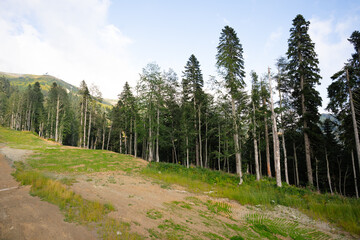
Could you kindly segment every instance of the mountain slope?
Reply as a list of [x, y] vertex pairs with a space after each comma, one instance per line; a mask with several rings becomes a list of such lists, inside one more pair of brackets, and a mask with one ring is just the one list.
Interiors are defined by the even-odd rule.
[[[309, 218], [298, 210], [281, 204], [286, 200], [299, 203], [305, 206], [308, 201], [318, 201], [314, 198], [323, 198], [315, 208], [322, 208], [338, 203], [342, 212], [347, 201], [355, 202], [351, 209], [356, 212], [359, 206], [355, 199], [344, 199], [336, 200], [337, 196], [326, 196], [313, 193], [309, 190], [286, 186], [281, 189], [276, 188], [274, 180], [265, 179], [259, 182], [249, 178], [242, 185], [238, 187], [236, 176], [200, 168], [188, 168], [171, 164], [157, 163], [149, 164], [143, 160], [130, 156], [103, 150], [92, 150], [63, 146], [45, 141], [29, 132], [21, 132], [0, 128], [0, 142], [5, 146], [0, 149], [0, 153], [7, 149], [13, 153], [19, 148], [35, 151], [33, 155], [27, 155], [26, 161], [17, 164], [16, 178], [26, 184], [33, 185], [31, 194], [40, 196], [45, 200], [62, 207], [68, 221], [72, 220], [85, 226], [89, 223], [95, 223], [99, 227], [98, 232], [103, 239], [301, 239], [359, 239], [358, 235], [346, 233], [332, 224]], [[238, 199], [218, 198], [226, 192], [231, 191], [241, 198], [251, 192], [257, 195], [253, 198], [249, 198], [249, 204], [240, 204]], [[85, 207], [84, 212], [80, 211], [73, 199], [80, 199]], [[95, 215], [106, 202], [110, 213], [104, 212]], [[179, 179], [185, 185], [181, 186], [165, 180]], [[340, 212], [328, 211], [335, 218], [343, 219]], [[279, 197], [274, 195], [269, 198], [267, 191], [277, 192]], [[91, 202], [97, 203], [95, 208], [85, 206]], [[41, 174], [49, 174], [53, 178], [46, 181], [46, 176]], [[353, 220], [357, 229], [358, 221], [356, 216]], [[49, 195], [56, 191], [63, 193]], [[186, 183], [193, 184], [191, 189]], [[46, 187], [51, 184], [58, 187]], [[303, 191], [303, 197], [297, 195]], [[45, 196], [55, 196], [50, 199]], [[264, 204], [257, 204], [260, 200]], [[60, 205], [63, 200], [66, 204]], [[81, 221], [75, 221], [80, 217]], [[310, 207], [309, 211], [315, 210]], [[10, 161], [15, 160], [9, 157]]]
[[60, 86], [68, 90], [68, 92], [74, 92], [74, 93], [78, 91], [78, 88], [62, 80], [50, 75], [42, 75], [20, 74], [0, 72], [0, 76], [3, 76], [8, 79], [11, 85], [17, 87], [21, 90], [22, 90], [26, 89], [29, 84], [33, 85], [35, 82], [39, 82], [41, 86], [41, 88], [44, 92], [45, 94], [49, 91], [51, 87], [54, 82], [58, 84]]
[[[68, 93], [72, 93], [76, 94], [79, 90], [79, 88], [60, 79], [50, 75], [45, 74], [43, 75], [22, 74], [12, 73], [0, 72], [0, 77], [3, 76], [8, 79], [11, 85], [20, 89], [21, 90], [25, 90], [28, 86], [30, 84], [32, 85], [36, 83], [34, 82], [39, 82], [44, 95], [46, 96], [51, 87], [54, 82], [58, 85], [62, 87], [67, 90]], [[116, 100], [108, 99], [103, 99], [102, 103], [105, 105], [111, 106], [115, 105], [117, 101]]]

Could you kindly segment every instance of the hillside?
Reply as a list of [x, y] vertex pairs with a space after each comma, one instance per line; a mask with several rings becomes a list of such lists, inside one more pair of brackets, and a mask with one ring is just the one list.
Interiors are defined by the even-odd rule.
[[[28, 132], [21, 132], [0, 128], [0, 153], [5, 154], [8, 159], [21, 162], [13, 162], [16, 167], [15, 178], [25, 185], [31, 185], [30, 194], [60, 207], [67, 222], [80, 224], [97, 230], [92, 232], [97, 238], [108, 239], [285, 239], [357, 239], [359, 201], [313, 193], [309, 190], [290, 187], [276, 188], [274, 181], [265, 179], [257, 183], [250, 176], [245, 179], [244, 185], [237, 187], [237, 176], [205, 169], [193, 168], [187, 169], [181, 166], [170, 164], [149, 164], [145, 161], [133, 157], [108, 151], [84, 149], [64, 146], [44, 140]], [[2, 193], [5, 198], [0, 198], [0, 202], [6, 211], [17, 211], [4, 203], [11, 204], [2, 200], [12, 196], [10, 190]], [[325, 220], [327, 220], [343, 227], [351, 222], [344, 217], [351, 218], [353, 236]], [[17, 219], [12, 215], [4, 215], [11, 220], [13, 226], [18, 227], [25, 219]], [[325, 209], [331, 216], [319, 215], [318, 209]], [[43, 225], [55, 232], [55, 227], [50, 222]], [[7, 231], [0, 232], [0, 238], [8, 238]], [[36, 218], [33, 223], [27, 223], [37, 230]], [[313, 218], [322, 219], [326, 221], [314, 220]], [[3, 223], [10, 229], [10, 224]], [[5, 176], [1, 171], [0, 176]], [[313, 217], [308, 217], [303, 212]]]
[[[46, 96], [51, 87], [54, 82], [58, 85], [62, 87], [67, 90], [68, 93], [76, 93], [79, 91], [78, 87], [72, 85], [60, 79], [50, 75], [44, 74], [46, 75], [42, 75], [22, 74], [12, 73], [0, 72], [0, 76], [3, 76], [8, 79], [11, 85], [19, 88], [19, 90], [25, 90], [29, 84], [33, 85], [35, 82], [39, 82], [44, 95]], [[105, 105], [111, 106], [115, 105], [117, 101], [115, 100], [110, 99], [106, 99], [104, 98], [102, 102]]]

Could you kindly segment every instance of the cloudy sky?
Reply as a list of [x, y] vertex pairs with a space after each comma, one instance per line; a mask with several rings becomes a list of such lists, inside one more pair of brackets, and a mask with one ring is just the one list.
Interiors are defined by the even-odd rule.
[[216, 48], [222, 28], [227, 24], [236, 30], [244, 49], [245, 66], [248, 80], [250, 71], [254, 70], [260, 75], [266, 72], [268, 66], [275, 70], [274, 64], [277, 58], [285, 54], [292, 21], [299, 12], [310, 22], [310, 34], [319, 57], [322, 80], [319, 89], [323, 98], [323, 107], [328, 103], [326, 89], [331, 81], [330, 76], [342, 67], [344, 62], [349, 58], [353, 50], [347, 39], [354, 30], [360, 30], [360, 2], [356, 0], [320, 0], [316, 1], [302, 0], [283, 1], [279, 0], [224, 1], [214, 0], [176, 0], [172, 1], [160, 0], [125, 1], [121, 0], [0, 0], [0, 71], [18, 73], [41, 74], [48, 73], [79, 87], [80, 80], [98, 85], [104, 97], [116, 99], [126, 80], [134, 87], [144, 66], [148, 63], [156, 61], [163, 70], [173, 68], [181, 78], [183, 69], [190, 55], [194, 53], [200, 62], [205, 81], [209, 79], [209, 75], [217, 75], [215, 64]]

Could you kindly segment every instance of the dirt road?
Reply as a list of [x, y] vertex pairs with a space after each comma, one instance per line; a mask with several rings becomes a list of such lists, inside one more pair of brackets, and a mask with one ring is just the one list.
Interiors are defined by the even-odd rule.
[[[96, 239], [96, 232], [90, 232], [86, 227], [77, 225], [73, 223], [68, 223], [63, 221], [64, 217], [57, 206], [51, 204], [40, 200], [38, 197], [33, 197], [29, 195], [29, 187], [19, 186], [19, 183], [15, 181], [11, 175], [12, 169], [10, 165], [12, 163], [0, 152], [0, 239], [14, 240], [29, 239], [45, 240], [52, 239], [84, 239], [88, 240], [92, 239]], [[12, 154], [19, 157], [19, 152], [16, 153], [17, 150], [13, 149], [14, 153], [7, 148], [8, 156]]]

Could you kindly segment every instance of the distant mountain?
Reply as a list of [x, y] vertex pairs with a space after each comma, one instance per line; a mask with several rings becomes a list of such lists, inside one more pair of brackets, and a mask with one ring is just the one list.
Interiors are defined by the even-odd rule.
[[69, 91], [67, 92], [71, 92], [75, 93], [78, 92], [78, 88], [62, 80], [50, 75], [42, 75], [20, 74], [0, 72], [0, 76], [3, 76], [8, 79], [11, 85], [17, 87], [21, 90], [22, 90], [26, 89], [29, 84], [33, 85], [35, 82], [39, 82], [43, 91], [44, 94], [48, 94], [47, 93], [51, 88], [51, 87], [54, 82], [58, 84], [60, 86]]
[[[8, 79], [11, 85], [17, 87], [21, 90], [25, 90], [28, 86], [30, 84], [32, 85], [36, 83], [34, 82], [39, 82], [44, 95], [46, 96], [51, 87], [54, 82], [68, 91], [68, 93], [71, 92], [75, 94], [79, 91], [79, 88], [68, 83], [60, 79], [50, 75], [44, 74], [46, 75], [42, 75], [22, 74], [12, 73], [0, 72], [0, 76], [3, 76]], [[117, 101], [116, 100], [108, 99], [103, 99], [102, 103], [105, 105], [111, 106], [115, 105]]]

